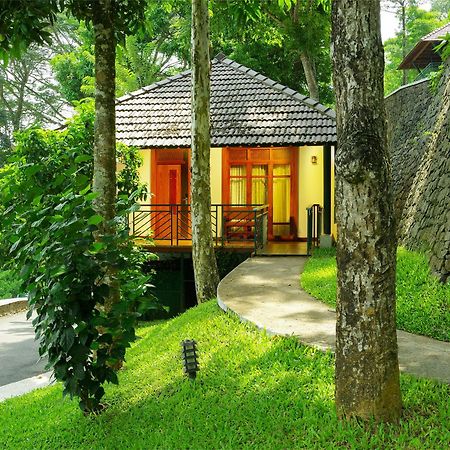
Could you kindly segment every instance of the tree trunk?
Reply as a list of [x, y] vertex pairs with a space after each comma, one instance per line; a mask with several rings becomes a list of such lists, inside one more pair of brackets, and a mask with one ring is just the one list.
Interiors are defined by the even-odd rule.
[[207, 0], [192, 0], [192, 51], [191, 55], [192, 63], [192, 126], [191, 195], [192, 239], [193, 246], [192, 251], [197, 299], [199, 303], [215, 297], [219, 278], [213, 244], [211, 222], [210, 163], [210, 69], [209, 48], [209, 16]]
[[309, 93], [309, 97], [315, 100], [319, 101], [319, 92], [314, 64], [310, 56], [305, 52], [300, 53], [300, 59], [302, 64], [305, 75]]
[[368, 0], [359, 3], [353, 0], [334, 0], [332, 18], [333, 65], [336, 100], [338, 144], [336, 159], [336, 212], [338, 228], [337, 262], [338, 272], [336, 347], [336, 408], [340, 418], [359, 417], [365, 419], [373, 417], [378, 421], [397, 421], [401, 413], [401, 403], [396, 332], [395, 291], [396, 247], [390, 168], [387, 150], [383, 88], [384, 60], [380, 29], [380, 0]]
[[[407, 54], [407, 47], [406, 26], [406, 1], [405, 3], [401, 5], [401, 21], [402, 31], [401, 29], [402, 35], [402, 56], [403, 60], [404, 60]], [[404, 85], [408, 84], [408, 79], [407, 70], [403, 68], [402, 75], [402, 84]]]
[[[115, 217], [116, 193], [116, 149], [115, 126], [115, 60], [116, 44], [114, 30], [114, 21], [113, 0], [98, 0], [94, 2], [93, 11], [94, 40], [95, 48], [95, 113], [94, 136], [94, 168], [93, 191], [98, 194], [94, 202], [94, 207], [97, 213], [105, 219], [100, 229], [100, 233], [114, 233], [114, 229], [106, 223]], [[106, 311], [118, 300], [119, 292], [114, 270], [110, 267], [105, 275], [106, 281], [110, 288], [110, 297], [105, 304]]]

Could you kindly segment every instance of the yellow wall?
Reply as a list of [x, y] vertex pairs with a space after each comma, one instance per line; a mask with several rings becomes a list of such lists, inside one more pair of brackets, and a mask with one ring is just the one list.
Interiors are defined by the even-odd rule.
[[[306, 208], [316, 203], [323, 207], [323, 146], [304, 146], [299, 148], [299, 192], [298, 196], [299, 202], [299, 212], [298, 237], [306, 238], [307, 234], [307, 219]], [[336, 237], [336, 225], [334, 222], [334, 162], [335, 158], [334, 151], [334, 147], [332, 146], [331, 157], [331, 231], [333, 236]], [[311, 162], [312, 155], [317, 157], [317, 165]]]
[[211, 176], [211, 204], [218, 204], [222, 203], [222, 148], [211, 148], [210, 154]]
[[[304, 146], [298, 148], [299, 154], [299, 168], [298, 199], [299, 203], [298, 208], [298, 237], [306, 238], [307, 234], [307, 223], [306, 208], [317, 202], [323, 207], [323, 146]], [[211, 172], [211, 202], [214, 204], [222, 204], [222, 148], [212, 148], [210, 156]], [[143, 149], [139, 151], [143, 159], [143, 163], [139, 170], [139, 176], [141, 181], [147, 183], [150, 191], [151, 157], [151, 151], [148, 149]], [[331, 211], [332, 233], [336, 238], [337, 233], [334, 221], [334, 148], [332, 148], [331, 193]], [[317, 156], [317, 164], [312, 164], [311, 159], [312, 156]], [[146, 203], [150, 203], [150, 198], [147, 198]]]
[[[304, 146], [299, 148], [299, 189], [298, 200], [299, 204], [298, 221], [298, 236], [304, 238], [307, 236], [307, 217], [306, 208], [313, 204], [317, 203], [323, 206], [323, 146]], [[311, 162], [312, 155], [317, 157], [317, 165]]]
[[[222, 148], [211, 148], [210, 157], [211, 175], [210, 173], [211, 196], [211, 204], [222, 204]], [[222, 225], [221, 214], [220, 211], [217, 220], [217, 225], [218, 235], [221, 236]]]
[[[138, 172], [141, 183], [146, 183], [149, 194], [150, 194], [151, 184], [150, 186], [151, 163], [151, 149], [140, 149], [139, 152], [143, 160], [143, 164], [139, 167]], [[143, 202], [146, 203], [150, 203], [150, 196]]]
[[335, 148], [336, 147], [332, 146], [331, 151], [331, 232], [335, 239], [337, 238], [337, 227], [335, 221], [335, 211], [334, 207], [335, 203]]

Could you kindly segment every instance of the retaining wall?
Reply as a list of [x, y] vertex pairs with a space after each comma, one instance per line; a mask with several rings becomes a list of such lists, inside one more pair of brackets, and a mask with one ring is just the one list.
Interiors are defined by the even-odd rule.
[[418, 249], [428, 252], [431, 269], [443, 282], [450, 277], [450, 62], [446, 69], [436, 92], [432, 92], [428, 81], [422, 81], [400, 88], [385, 99], [388, 125], [388, 144], [391, 157], [395, 203], [399, 243], [411, 249]]

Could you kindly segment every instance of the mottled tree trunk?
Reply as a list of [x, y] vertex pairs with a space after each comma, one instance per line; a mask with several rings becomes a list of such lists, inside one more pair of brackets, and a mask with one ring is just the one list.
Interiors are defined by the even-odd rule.
[[396, 331], [395, 292], [396, 246], [390, 171], [386, 141], [385, 116], [383, 96], [383, 77], [384, 63], [380, 29], [380, 0], [335, 0], [333, 4], [332, 20], [333, 64], [336, 99], [338, 143], [336, 158], [336, 212], [338, 228], [338, 241], [337, 254], [338, 276], [336, 347], [336, 406], [339, 417], [374, 418], [378, 421], [397, 421], [401, 413]]
[[197, 299], [199, 303], [210, 299], [216, 296], [216, 291], [219, 280], [216, 260], [213, 245], [211, 222], [210, 163], [210, 69], [209, 46], [209, 17], [207, 0], [192, 0], [192, 107], [192, 134], [191, 193], [192, 238], [193, 246], [192, 251]]
[[[401, 9], [401, 24], [402, 30], [401, 28], [402, 36], [402, 56], [403, 60], [404, 60], [408, 52], [407, 51], [406, 18], [406, 2], [404, 2], [404, 3], [400, 5]], [[402, 84], [404, 85], [408, 84], [408, 80], [407, 71], [406, 69], [403, 69], [402, 74]]]
[[[94, 167], [93, 190], [98, 195], [94, 202], [95, 211], [103, 217], [104, 221], [100, 229], [100, 234], [114, 232], [113, 228], [106, 223], [115, 217], [116, 193], [116, 149], [115, 126], [115, 61], [116, 43], [114, 29], [114, 21], [113, 0], [98, 0], [94, 2], [93, 11], [94, 40], [95, 48], [95, 108], [94, 141]], [[110, 297], [104, 306], [108, 310], [118, 300], [119, 290], [114, 270], [110, 267], [105, 274], [106, 280], [110, 287]]]
[[300, 53], [300, 58], [304, 72], [308, 88], [309, 93], [309, 97], [315, 100], [319, 101], [319, 92], [316, 74], [314, 63], [310, 55], [305, 52]]

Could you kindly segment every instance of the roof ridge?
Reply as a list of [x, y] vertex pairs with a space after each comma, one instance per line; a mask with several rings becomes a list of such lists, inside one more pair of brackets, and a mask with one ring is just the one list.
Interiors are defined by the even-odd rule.
[[437, 33], [448, 26], [450, 26], [450, 22], [449, 22], [445, 24], [432, 31], [426, 35], [421, 38], [420, 41], [428, 40], [426, 39]]
[[318, 112], [334, 119], [336, 118], [335, 111], [331, 108], [324, 106], [319, 102], [292, 89], [284, 85], [273, 80], [268, 77], [245, 66], [227, 57], [219, 59], [217, 57], [212, 60], [212, 63], [222, 63], [251, 77], [264, 84], [285, 94], [293, 98]]
[[184, 77], [191, 73], [191, 69], [189, 69], [179, 73], [163, 79], [155, 82], [149, 85], [142, 87], [135, 91], [126, 94], [116, 99], [116, 105], [117, 105], [131, 98], [134, 98], [153, 90], [161, 86]]

